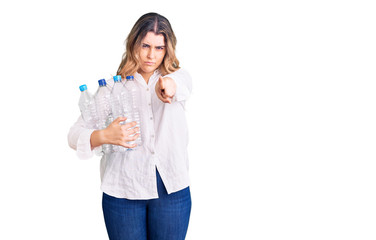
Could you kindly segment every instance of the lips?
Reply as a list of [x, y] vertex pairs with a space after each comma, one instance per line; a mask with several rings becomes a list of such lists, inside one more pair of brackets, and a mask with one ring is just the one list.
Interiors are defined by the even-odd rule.
[[145, 62], [145, 64], [150, 66], [156, 64], [153, 62]]

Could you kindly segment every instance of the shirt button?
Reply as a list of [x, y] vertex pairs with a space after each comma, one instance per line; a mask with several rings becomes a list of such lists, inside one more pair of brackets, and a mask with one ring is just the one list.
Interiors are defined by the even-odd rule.
[[154, 118], [150, 117], [150, 121], [151, 120]]
[[154, 135], [151, 135], [152, 138], [154, 138]]
[[155, 153], [156, 152], [152, 152], [150, 153], [154, 155]]
[[150, 106], [151, 106], [151, 103], [147, 104]]
[[148, 91], [149, 91], [149, 88], [145, 89]]

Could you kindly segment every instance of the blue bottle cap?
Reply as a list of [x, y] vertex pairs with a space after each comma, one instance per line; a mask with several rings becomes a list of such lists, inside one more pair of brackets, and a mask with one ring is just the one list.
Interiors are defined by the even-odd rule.
[[84, 91], [87, 90], [87, 87], [85, 83], [83, 86], [82, 84], [79, 88], [82, 93]]
[[133, 80], [134, 78], [134, 76], [126, 76], [126, 79], [129, 80]]
[[99, 81], [98, 79], [99, 86], [106, 86], [106, 83], [105, 79], [100, 79]]
[[115, 75], [117, 76], [113, 76], [114, 81], [116, 82], [121, 81], [121, 76], [119, 75]]

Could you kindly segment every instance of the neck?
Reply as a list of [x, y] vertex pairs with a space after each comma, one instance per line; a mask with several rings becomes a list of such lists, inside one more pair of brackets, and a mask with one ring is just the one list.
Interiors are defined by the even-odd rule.
[[152, 74], [141, 74], [144, 79], [146, 81], [147, 85]]
[[150, 78], [153, 74], [153, 72], [149, 73], [140, 73], [143, 78], [148, 85], [148, 83]]

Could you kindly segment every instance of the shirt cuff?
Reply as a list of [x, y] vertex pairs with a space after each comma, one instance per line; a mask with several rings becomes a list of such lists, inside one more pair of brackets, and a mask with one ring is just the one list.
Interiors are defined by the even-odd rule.
[[77, 143], [77, 147], [76, 151], [77, 155], [80, 159], [87, 159], [92, 157], [93, 156], [93, 152], [95, 149], [92, 150], [91, 147], [90, 139], [91, 135], [95, 129], [87, 129], [83, 130], [78, 139]]
[[171, 78], [175, 81], [176, 85], [176, 92], [172, 100], [175, 101], [183, 101], [188, 99], [190, 95], [190, 92], [188, 88], [186, 87], [183, 79], [175, 78]]
[[173, 102], [180, 101], [184, 101], [188, 99], [191, 93], [192, 87], [192, 82], [191, 77], [189, 73], [183, 69], [180, 69], [176, 71], [165, 76], [163, 77], [169, 77], [175, 81], [176, 85], [176, 91], [174, 96], [172, 100]]

